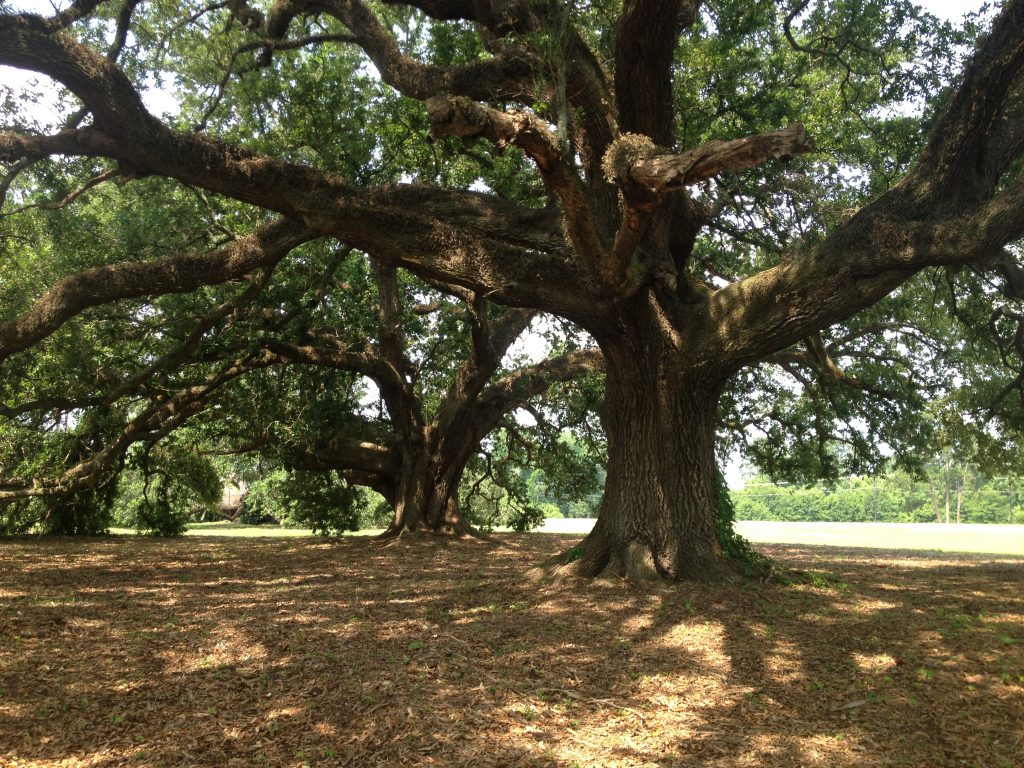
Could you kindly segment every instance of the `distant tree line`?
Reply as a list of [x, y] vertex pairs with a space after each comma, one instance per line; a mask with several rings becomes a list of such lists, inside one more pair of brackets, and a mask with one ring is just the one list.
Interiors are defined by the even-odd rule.
[[986, 477], [972, 465], [949, 462], [930, 467], [923, 478], [897, 472], [871, 477], [847, 478], [830, 485], [801, 486], [790, 484], [775, 484], [759, 476], [747, 482], [743, 489], [731, 491], [737, 519], [752, 520], [854, 522], [1012, 523], [1024, 523], [1024, 510], [1021, 506], [1024, 480], [1014, 476]]

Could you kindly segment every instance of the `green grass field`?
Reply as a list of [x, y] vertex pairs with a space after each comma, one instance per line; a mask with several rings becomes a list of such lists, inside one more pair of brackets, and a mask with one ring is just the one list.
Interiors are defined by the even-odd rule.
[[[1024, 556], [1024, 525], [944, 525], [928, 523], [843, 523], [811, 522], [737, 521], [738, 533], [755, 543], [825, 545], [833, 546], [1018, 555]], [[556, 533], [587, 533], [595, 521], [578, 519], [546, 520], [544, 531]]]
[[931, 523], [809, 523], [762, 521], [738, 521], [737, 526], [740, 533], [755, 543], [782, 543], [894, 549], [1017, 555], [1024, 556], [1024, 525], [987, 525], [975, 524], [947, 525]]
[[[738, 521], [738, 531], [754, 543], [824, 545], [834, 546], [997, 554], [1024, 556], [1024, 525], [944, 525], [929, 523], [906, 524], [886, 523], [809, 523], [754, 521]], [[271, 525], [255, 526], [224, 522], [193, 524], [186, 535], [193, 536], [266, 537], [301, 537], [312, 535], [308, 529], [285, 528]], [[594, 519], [548, 519], [539, 533], [586, 534], [594, 524]], [[354, 535], [375, 535], [379, 530], [367, 530]], [[131, 534], [129, 529], [114, 529], [114, 533]]]
[[[309, 537], [313, 535], [309, 529], [283, 527], [275, 525], [250, 525], [225, 521], [205, 523], [197, 523], [189, 526], [186, 536], [215, 536], [220, 537], [263, 538], [267, 537], [280, 538]], [[135, 535], [135, 530], [115, 527], [110, 529], [111, 533], [118, 535]], [[380, 531], [361, 531], [356, 535], [370, 535]]]

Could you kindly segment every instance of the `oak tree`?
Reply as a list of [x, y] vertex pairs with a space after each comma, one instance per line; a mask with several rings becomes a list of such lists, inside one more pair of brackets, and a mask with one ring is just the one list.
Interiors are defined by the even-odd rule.
[[[970, 267], [1013, 287], [1020, 270], [1011, 244], [1022, 235], [1024, 186], [1020, 174], [1024, 1], [1007, 1], [948, 90], [939, 65], [953, 61], [944, 30], [907, 3], [795, 4], [645, 0], [562, 4], [541, 0], [280, 0], [268, 8], [238, 0], [206, 5], [78, 2], [49, 17], [13, 12], [0, 16], [0, 64], [38, 72], [61, 84], [82, 106], [58, 132], [39, 133], [14, 126], [0, 133], [0, 158], [14, 170], [49, 157], [91, 158], [100, 177], [169, 179], [274, 214], [254, 232], [217, 250], [142, 263], [113, 264], [63, 282], [0, 327], [0, 360], [40, 341], [81, 309], [130, 295], [189, 290], [265, 267], [305, 242], [326, 237], [368, 254], [386, 269], [402, 267], [429, 281], [455, 286], [509, 307], [550, 312], [591, 332], [608, 368], [602, 418], [608, 441], [608, 475], [598, 523], [567, 566], [577, 574], [619, 573], [634, 578], [713, 578], [730, 572], [715, 531], [715, 440], [721, 396], [744, 371], [797, 346], [840, 382], [847, 376], [828, 352], [827, 330], [876, 304], [928, 269]], [[420, 170], [383, 184], [330, 169], [331, 131], [360, 131], [365, 125], [332, 126], [329, 109], [313, 115], [309, 139], [280, 152], [237, 130], [232, 111], [245, 102], [272, 125], [274, 113], [301, 96], [297, 80], [270, 74], [280, 93], [261, 92], [264, 74], [312, 49], [325, 99], [339, 92], [373, 93], [375, 120], [401, 100], [392, 120], [421, 126], [407, 140], [440, 157], [435, 174]], [[140, 92], [170, 71], [201, 105], [191, 121], [157, 118], [146, 108]], [[441, 167], [451, 154], [478, 162], [482, 185], [455, 178]], [[901, 116], [897, 106], [918, 97], [930, 100], [924, 122]], [[490, 183], [488, 171], [504, 161], [518, 167]]]

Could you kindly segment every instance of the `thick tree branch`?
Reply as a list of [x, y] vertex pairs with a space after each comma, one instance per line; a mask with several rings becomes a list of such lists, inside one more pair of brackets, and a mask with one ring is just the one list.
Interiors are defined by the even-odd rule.
[[[661, 196], [707, 180], [722, 172], [746, 169], [774, 159], [787, 158], [794, 154], [812, 151], [815, 146], [800, 123], [780, 131], [755, 135], [729, 141], [712, 141], [682, 154], [670, 154], [658, 149], [649, 137], [631, 133], [622, 135], [609, 148], [601, 162], [605, 179], [620, 185], [623, 203], [622, 220], [616, 235], [606, 270], [613, 284], [638, 287], [647, 277], [635, 267], [635, 257], [656, 214], [667, 215]], [[692, 248], [693, 224], [699, 217], [688, 200], [672, 212], [683, 219], [677, 224], [683, 228], [683, 253], [688, 255]], [[677, 270], [666, 264], [647, 265], [658, 281], [674, 292], [677, 287]]]
[[310, 470], [331, 470], [360, 472], [373, 477], [373, 481], [361, 483], [376, 487], [381, 484], [393, 485], [400, 471], [400, 456], [393, 447], [377, 443], [341, 437], [332, 440], [330, 446], [287, 445], [285, 459], [287, 464], [294, 467]]
[[525, 404], [532, 398], [543, 394], [555, 383], [569, 381], [590, 374], [604, 371], [604, 357], [598, 349], [587, 349], [547, 359], [535, 365], [518, 370], [490, 384], [481, 394], [479, 403], [474, 412], [474, 423], [479, 440], [494, 429], [502, 417]]
[[153, 443], [165, 437], [204, 409], [208, 398], [222, 386], [252, 370], [273, 364], [271, 357], [265, 354], [230, 361], [200, 384], [184, 388], [168, 398], [156, 400], [129, 421], [107, 445], [97, 452], [66, 470], [57, 478], [28, 482], [14, 478], [0, 479], [0, 501], [30, 497], [39, 497], [83, 489], [92, 486], [120, 460], [131, 445], [141, 442]]
[[379, 352], [382, 361], [390, 370], [387, 377], [374, 377], [390, 413], [396, 430], [403, 435], [422, 428], [425, 421], [419, 400], [414, 391], [412, 369], [406, 356], [407, 346], [405, 336], [402, 329], [403, 317], [396, 267], [375, 262], [372, 266], [378, 292]]
[[97, 148], [90, 146], [87, 138], [90, 133], [86, 130], [69, 129], [49, 136], [27, 134], [10, 131], [0, 131], [0, 162], [17, 163], [32, 162], [60, 154], [75, 156], [99, 155], [103, 153]]
[[1021, 90], [1021, 73], [1024, 68], [1024, 1], [1008, 0], [993, 23], [992, 29], [964, 70], [963, 80], [949, 104], [934, 125], [927, 144], [908, 180], [917, 193], [922, 206], [939, 204], [954, 213], [991, 195], [995, 181], [986, 171], [989, 155], [1000, 150], [992, 146], [993, 139], [1008, 128], [1017, 136], [1024, 131], [1018, 123], [1012, 126], [1000, 123], [999, 118], [1012, 100], [1007, 95]]
[[708, 302], [707, 326], [701, 317], [696, 323], [707, 335], [695, 344], [728, 368], [737, 367], [787, 347], [879, 300], [926, 266], [964, 264], [993, 264], [1007, 243], [1024, 235], [1024, 178], [1013, 179], [997, 196], [990, 184], [985, 190], [974, 183], [983, 169], [984, 138], [976, 140], [975, 134], [987, 135], [1008, 91], [1004, 80], [988, 91], [978, 79], [980, 72], [1012, 80], [1024, 64], [1024, 0], [1011, 0], [974, 56], [969, 73], [940, 118], [926, 154], [904, 180], [833, 231], [824, 241], [794, 253], [788, 261], [714, 292]]
[[618, 103], [619, 125], [622, 131], [647, 136], [657, 144], [668, 147], [672, 144], [673, 107], [671, 70], [676, 43], [682, 30], [693, 24], [697, 17], [701, 0], [625, 0], [616, 33], [615, 58], [615, 92]]
[[779, 131], [757, 134], [729, 141], [712, 141], [681, 154], [659, 153], [653, 144], [633, 135], [626, 135], [610, 148], [605, 157], [603, 165], [607, 179], [621, 183], [632, 183], [654, 192], [665, 193], [685, 188], [709, 179], [725, 171], [737, 171], [757, 166], [771, 160], [785, 160], [794, 155], [812, 152], [815, 148], [814, 142], [807, 134], [802, 124], [797, 123]]
[[563, 149], [550, 129], [532, 113], [520, 110], [504, 112], [476, 103], [469, 99], [439, 95], [426, 100], [434, 136], [451, 135], [466, 139], [484, 137], [500, 148], [509, 145], [518, 146], [535, 162], [542, 176], [561, 202], [569, 235], [577, 253], [584, 262], [596, 267], [601, 262], [605, 249], [598, 234], [593, 214], [578, 178], [572, 170]]
[[[255, 280], [240, 293], [214, 307], [196, 323], [192, 330], [182, 342], [166, 353], [155, 358], [139, 371], [120, 380], [110, 381], [104, 377], [102, 390], [97, 394], [84, 397], [48, 397], [35, 401], [24, 402], [12, 408], [0, 406], [0, 415], [10, 419], [26, 413], [56, 410], [66, 414], [73, 410], [113, 404], [122, 398], [139, 394], [160, 377], [165, 377], [195, 359], [195, 354], [200, 348], [208, 333], [223, 322], [229, 323], [262, 293], [271, 277], [272, 268], [267, 268], [260, 279]], [[237, 348], [231, 351], [237, 353]]]
[[284, 362], [320, 366], [358, 373], [374, 380], [384, 386], [394, 385], [394, 379], [398, 373], [372, 350], [356, 351], [350, 350], [342, 342], [335, 340], [333, 344], [328, 336], [317, 336], [317, 346], [307, 345], [296, 345], [273, 339], [263, 339], [260, 343], [272, 356], [276, 364]]
[[528, 93], [533, 80], [536, 63], [527, 49], [511, 45], [496, 56], [486, 60], [448, 67], [421, 63], [402, 53], [396, 40], [368, 6], [357, 0], [278, 0], [268, 17], [266, 27], [267, 36], [273, 39], [282, 39], [292, 19], [300, 13], [326, 13], [336, 18], [349, 29], [360, 47], [368, 54], [384, 81], [409, 98], [424, 100], [438, 93], [449, 93], [483, 99], [514, 99]]
[[477, 296], [476, 306], [470, 305], [472, 347], [472, 355], [458, 369], [433, 420], [434, 425], [442, 440], [454, 429], [458, 431], [460, 422], [470, 422], [477, 408], [479, 396], [499, 365], [508, 349], [529, 325], [536, 313], [525, 309], [508, 309], [492, 324], [487, 317], [487, 302]]
[[217, 284], [242, 278], [256, 269], [273, 266], [297, 246], [314, 238], [314, 233], [298, 224], [284, 220], [278, 220], [253, 234], [211, 253], [182, 254], [151, 262], [123, 262], [94, 268], [65, 278], [52, 287], [25, 312], [19, 316], [0, 324], [0, 361], [37, 343], [51, 334], [67, 321], [87, 308], [123, 299], [174, 293], [190, 292], [201, 286]]
[[0, 17], [0, 63], [32, 69], [61, 80], [86, 103], [96, 117], [96, 126], [43, 138], [0, 133], [0, 160], [64, 151], [68, 154], [100, 155], [119, 160], [126, 175], [157, 174], [281, 213], [390, 263], [404, 265], [426, 278], [462, 284], [514, 305], [533, 304], [543, 309], [564, 309], [573, 318], [594, 310], [594, 301], [586, 292], [594, 282], [567, 258], [564, 234], [556, 211], [529, 209], [485, 195], [404, 184], [357, 192], [336, 176], [304, 166], [282, 162], [228, 144], [168, 130], [145, 111], [131, 83], [115, 65], [66, 37], [50, 38], [21, 16]]

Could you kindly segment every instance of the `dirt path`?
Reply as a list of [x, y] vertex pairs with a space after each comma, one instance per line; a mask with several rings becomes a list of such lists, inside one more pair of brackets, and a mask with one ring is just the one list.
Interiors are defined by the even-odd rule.
[[618, 582], [543, 588], [516, 579], [525, 567], [573, 540], [551, 536], [501, 535], [499, 547], [468, 542], [398, 541], [387, 547], [369, 541], [265, 540], [249, 539], [0, 541], [0, 766], [563, 766], [906, 766], [1012, 768], [1024, 765], [1024, 560], [816, 548], [768, 547], [785, 564], [834, 574], [842, 582], [793, 586], [669, 587], [650, 595]]

